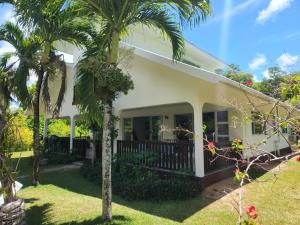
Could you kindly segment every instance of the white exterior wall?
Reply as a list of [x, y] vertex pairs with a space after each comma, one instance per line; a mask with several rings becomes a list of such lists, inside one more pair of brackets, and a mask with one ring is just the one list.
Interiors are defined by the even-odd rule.
[[[221, 106], [228, 109], [233, 106], [227, 102], [236, 98], [240, 102], [247, 103], [247, 99], [241, 90], [237, 88], [221, 82], [215, 83], [208, 82], [162, 65], [158, 64], [140, 56], [134, 55], [129, 66], [125, 68], [131, 75], [135, 85], [135, 89], [129, 92], [127, 96], [122, 95], [114, 104], [115, 114], [124, 118], [127, 117], [147, 115], [149, 111], [143, 109], [139, 110], [127, 111], [125, 110], [182, 103], [188, 103], [188, 107], [167, 108], [162, 107], [161, 109], [155, 107], [151, 115], [169, 115], [168, 125], [174, 124], [173, 117], [174, 114], [180, 114], [188, 112], [194, 112], [194, 127], [197, 137], [195, 141], [196, 171], [197, 176], [204, 176], [203, 155], [202, 126], [202, 120], [203, 106], [205, 110], [205, 103]], [[68, 66], [68, 82], [66, 95], [60, 115], [61, 117], [78, 115], [79, 113], [75, 106], [72, 105], [74, 76], [75, 71], [72, 66]], [[234, 127], [233, 121], [229, 120], [229, 127], [230, 139], [238, 138], [242, 139], [245, 143], [254, 143], [263, 139], [265, 135], [252, 135], [251, 127], [251, 123], [238, 127]], [[278, 137], [273, 137], [263, 148], [268, 151], [274, 151], [276, 148], [274, 141]], [[280, 149], [288, 146], [281, 137], [277, 145]], [[118, 122], [119, 130], [119, 135], [118, 139], [122, 140], [122, 121]], [[59, 83], [58, 81], [51, 87], [58, 92]], [[229, 119], [236, 113], [229, 109]]]
[[[143, 108], [158, 106], [164, 106], [160, 108], [158, 107], [153, 108], [151, 115], [169, 115], [168, 121], [164, 119], [166, 124], [172, 127], [174, 115], [189, 112], [194, 112], [194, 129], [196, 134], [195, 147], [196, 175], [201, 177], [204, 176], [202, 124], [202, 116], [203, 110], [208, 110], [206, 104], [217, 105], [229, 110], [229, 131], [230, 139], [240, 138], [246, 143], [254, 143], [265, 138], [265, 135], [252, 135], [251, 123], [236, 126], [231, 118], [234, 116], [241, 117], [233, 109], [231, 102], [236, 101], [242, 104], [251, 112], [251, 107], [247, 104], [248, 100], [243, 92], [238, 86], [234, 87], [233, 82], [221, 77], [217, 77], [212, 73], [189, 66], [184, 66], [179, 63], [170, 63], [168, 59], [148, 52], [146, 56], [140, 53], [134, 53], [130, 61], [123, 65], [123, 69], [131, 74], [135, 87], [127, 96], [122, 95], [114, 104], [114, 110], [116, 115], [122, 118], [147, 115], [150, 112]], [[166, 41], [161, 41], [157, 33], [144, 35], [142, 30], [125, 40], [128, 43], [141, 48], [145, 48], [152, 52], [171, 58], [170, 44]], [[211, 71], [224, 67], [223, 63], [191, 45], [187, 44], [186, 49], [187, 53], [186, 58], [196, 63], [205, 64], [202, 68], [206, 68]], [[80, 114], [76, 107], [72, 105], [75, 68], [70, 64], [67, 69], [68, 73], [67, 89], [64, 101], [60, 115], [62, 117], [71, 117]], [[284, 148], [288, 146], [285, 142], [283, 138], [279, 138], [278, 142], [276, 146], [274, 141], [278, 137], [274, 137], [263, 147], [268, 151], [273, 151], [277, 148]], [[60, 44], [60, 49], [65, 52], [74, 55], [74, 59], [75, 65], [82, 51], [69, 45]], [[177, 104], [186, 102], [189, 107], [169, 108], [165, 105]], [[51, 92], [58, 93], [59, 85], [59, 80], [52, 84]], [[122, 139], [122, 119], [117, 125], [119, 128], [119, 139]], [[253, 98], [256, 101], [261, 99], [257, 97]]]

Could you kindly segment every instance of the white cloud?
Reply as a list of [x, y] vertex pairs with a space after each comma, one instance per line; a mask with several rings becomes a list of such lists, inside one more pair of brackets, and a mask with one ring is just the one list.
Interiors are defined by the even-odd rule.
[[260, 81], [259, 77], [254, 74], [253, 75], [253, 79], [255, 82], [259, 82]]
[[15, 49], [12, 45], [7, 42], [0, 42], [0, 55], [2, 55], [8, 52], [14, 52], [15, 50]]
[[249, 68], [253, 70], [257, 69], [261, 66], [265, 64], [267, 61], [267, 57], [266, 59], [265, 55], [261, 54], [258, 54], [251, 62], [250, 64], [249, 62]]
[[261, 11], [256, 19], [258, 22], [262, 23], [266, 21], [272, 17], [274, 15], [279, 12], [284, 10], [290, 6], [293, 0], [271, 0], [267, 8]]
[[9, 21], [14, 23], [15, 21], [16, 23], [16, 18], [14, 17], [14, 13], [12, 9], [7, 10], [4, 14], [3, 21]]
[[32, 86], [31, 85], [36, 83], [37, 82], [37, 78], [36, 74], [32, 71], [30, 71], [30, 75], [28, 80], [27, 83], [28, 86]]
[[291, 67], [296, 65], [299, 61], [300, 57], [296, 55], [292, 55], [288, 53], [285, 53], [283, 54], [279, 57], [278, 57], [276, 61], [279, 65], [281, 67], [284, 69], [287, 69], [287, 67]]
[[[0, 42], [0, 56], [6, 53], [11, 52], [15, 52], [15, 48], [10, 44], [7, 42]], [[13, 58], [12, 56], [8, 62], [8, 64], [14, 63], [17, 62], [14, 66], [15, 67], [19, 66], [18, 65], [18, 58], [15, 56], [13, 56]]]
[[230, 10], [226, 10], [223, 14], [213, 17], [213, 19], [209, 22], [216, 22], [223, 21], [232, 17], [235, 15], [240, 13], [249, 8], [250, 6], [259, 1], [260, 0], [248, 0], [244, 2], [231, 8]]
[[270, 77], [268, 68], [266, 71], [265, 69], [262, 73], [264, 78], [269, 79]]

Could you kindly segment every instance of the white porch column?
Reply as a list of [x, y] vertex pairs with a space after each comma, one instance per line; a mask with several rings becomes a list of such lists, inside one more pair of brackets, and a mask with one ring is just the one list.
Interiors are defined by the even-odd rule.
[[70, 153], [72, 153], [73, 147], [73, 140], [75, 137], [75, 118], [76, 117], [72, 116], [70, 118]]
[[203, 104], [199, 102], [193, 105], [194, 109], [194, 128], [195, 136], [194, 140], [195, 148], [195, 175], [198, 177], [204, 177], [205, 173], [204, 164], [204, 155], [203, 136], [203, 118], [202, 112]]

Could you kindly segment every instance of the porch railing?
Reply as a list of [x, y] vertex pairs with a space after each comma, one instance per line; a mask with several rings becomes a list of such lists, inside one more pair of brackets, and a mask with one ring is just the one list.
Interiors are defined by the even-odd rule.
[[[70, 137], [63, 137], [51, 136], [46, 138], [45, 138], [44, 142], [46, 153], [50, 153], [49, 154], [53, 153], [66, 154], [70, 154]], [[85, 158], [86, 150], [89, 146], [89, 142], [87, 138], [74, 138], [73, 141], [73, 148], [72, 152], [78, 155], [83, 159]]]
[[132, 156], [138, 153], [153, 153], [154, 157], [152, 157], [150, 161], [147, 157], [140, 159], [140, 165], [174, 171], [186, 172], [189, 173], [194, 173], [194, 161], [195, 163], [194, 154], [194, 143], [177, 143], [157, 142], [153, 142], [123, 141], [117, 141], [117, 154], [123, 158], [130, 160]]

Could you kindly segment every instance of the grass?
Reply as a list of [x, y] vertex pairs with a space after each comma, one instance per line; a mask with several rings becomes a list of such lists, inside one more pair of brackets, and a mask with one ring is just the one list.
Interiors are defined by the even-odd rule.
[[[41, 185], [37, 187], [30, 186], [30, 178], [24, 178], [20, 181], [26, 185], [18, 195], [26, 200], [27, 225], [37, 225], [41, 224], [48, 225], [90, 225], [103, 224], [101, 221], [101, 200], [99, 197], [101, 192], [100, 187], [82, 178], [76, 169], [71, 171], [64, 171], [42, 174]], [[212, 201], [202, 195], [190, 200], [182, 201], [152, 202], [138, 201], [126, 201], [116, 196], [113, 197], [113, 222], [110, 224], [123, 225], [174, 225], [178, 224], [203, 225], [234, 225], [236, 220], [236, 216], [230, 204], [230, 195], [216, 201]], [[257, 207], [259, 215], [259, 220], [262, 224], [283, 225], [294, 225], [299, 224], [300, 218], [299, 210], [300, 194], [300, 163], [291, 159], [283, 168], [277, 179], [271, 179], [273, 174], [267, 173], [259, 178], [260, 182], [248, 184], [245, 188], [246, 205], [253, 204]], [[25, 171], [29, 170], [22, 167]]]

